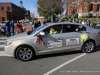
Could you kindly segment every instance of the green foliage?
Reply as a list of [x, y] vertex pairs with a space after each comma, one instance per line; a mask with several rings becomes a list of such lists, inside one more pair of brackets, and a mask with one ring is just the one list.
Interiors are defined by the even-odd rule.
[[38, 4], [37, 2], [38, 6], [38, 12], [40, 16], [48, 17], [53, 14], [53, 15], [57, 15], [62, 13], [64, 11], [63, 4], [62, 0], [38, 0]]
[[[100, 22], [100, 18], [99, 17], [97, 21], [96, 18], [90, 18], [92, 23], [96, 23]], [[78, 20], [80, 20], [83, 21], [81, 20], [87, 21], [89, 19], [87, 18], [78, 18]]]

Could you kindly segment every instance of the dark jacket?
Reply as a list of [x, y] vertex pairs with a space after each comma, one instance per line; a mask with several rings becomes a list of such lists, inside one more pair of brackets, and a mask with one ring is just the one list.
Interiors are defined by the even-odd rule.
[[10, 22], [8, 22], [5, 24], [6, 30], [10, 30]]
[[10, 25], [13, 29], [15, 27], [13, 22], [11, 22]]

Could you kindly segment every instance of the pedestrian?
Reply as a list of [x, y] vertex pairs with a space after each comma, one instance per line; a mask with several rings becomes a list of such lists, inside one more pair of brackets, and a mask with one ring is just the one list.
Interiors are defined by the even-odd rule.
[[17, 27], [18, 35], [21, 31], [21, 27], [22, 27], [18, 21], [17, 22], [16, 27]]
[[76, 19], [76, 23], [79, 23], [79, 21], [80, 20]]
[[34, 28], [37, 28], [38, 26], [38, 21], [36, 20], [34, 20]]
[[88, 26], [90, 26], [91, 22], [89, 18], [86, 23], [87, 23]]
[[10, 37], [11, 33], [10, 35], [10, 24], [9, 20], [5, 23], [6, 31], [6, 36], [9, 37]]
[[81, 24], [85, 25], [85, 21], [83, 19], [81, 23]]
[[0, 30], [1, 35], [5, 36], [6, 34], [5, 26], [4, 28], [3, 26]]
[[51, 23], [50, 18], [48, 18], [46, 23], [50, 23], [50, 21]]
[[12, 22], [10, 24], [12, 32], [12, 35], [14, 35], [14, 31], [15, 27], [13, 19]]
[[72, 19], [70, 17], [69, 22], [72, 22]]
[[80, 19], [79, 21], [80, 25], [82, 21]]
[[97, 29], [100, 29], [100, 23], [97, 24]]
[[34, 26], [35, 28], [34, 24], [34, 20], [32, 21], [30, 21], [30, 25], [31, 25], [33, 31], [35, 29]]
[[65, 21], [65, 22], [69, 22], [67, 18]]
[[41, 23], [39, 19], [37, 24], [39, 28], [40, 25], [41, 27]]
[[22, 21], [21, 26], [22, 26], [21, 31], [22, 32], [24, 32], [26, 28], [25, 23], [26, 22]]
[[15, 35], [13, 33], [13, 28], [11, 26], [10, 30], [11, 36]]

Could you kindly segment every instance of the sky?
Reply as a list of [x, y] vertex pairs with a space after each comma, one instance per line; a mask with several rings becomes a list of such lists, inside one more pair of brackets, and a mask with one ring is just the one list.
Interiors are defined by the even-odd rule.
[[[37, 0], [22, 0], [24, 8], [25, 7], [28, 11], [29, 9], [31, 13], [32, 12], [34, 15], [35, 13], [35, 17], [38, 17], [37, 6]], [[20, 0], [0, 0], [0, 2], [11, 2], [18, 6], [20, 6]]]

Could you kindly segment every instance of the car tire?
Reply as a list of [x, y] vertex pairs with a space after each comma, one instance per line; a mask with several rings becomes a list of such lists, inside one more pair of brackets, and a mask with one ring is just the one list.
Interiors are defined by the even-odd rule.
[[17, 48], [16, 55], [16, 57], [22, 61], [30, 61], [35, 55], [35, 54], [32, 48], [28, 46], [19, 46], [21, 47]]
[[86, 42], [85, 42], [82, 48], [82, 51], [85, 53], [92, 53], [95, 47], [95, 43], [92, 41], [88, 41]]

